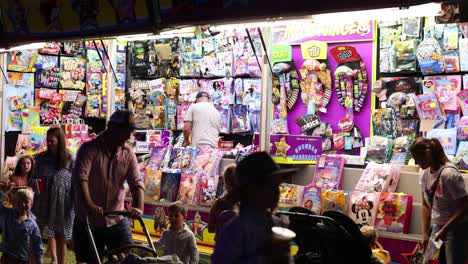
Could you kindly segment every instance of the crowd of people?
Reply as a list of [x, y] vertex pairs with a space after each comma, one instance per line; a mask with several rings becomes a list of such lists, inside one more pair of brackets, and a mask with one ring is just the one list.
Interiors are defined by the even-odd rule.
[[[2, 243], [0, 248], [3, 253], [0, 263], [42, 263], [43, 255], [48, 253], [53, 263], [62, 264], [66, 262], [67, 242], [71, 240], [77, 263], [95, 263], [96, 259], [89, 236], [87, 226], [92, 230], [95, 244], [100, 257], [104, 255], [104, 249], [113, 250], [133, 243], [129, 220], [122, 216], [107, 216], [105, 212], [126, 210], [133, 219], [142, 216], [144, 203], [144, 184], [140, 176], [136, 157], [131, 147], [126, 144], [135, 128], [135, 118], [129, 110], [118, 110], [111, 117], [106, 130], [96, 138], [83, 144], [75, 157], [67, 150], [63, 130], [58, 127], [51, 127], [47, 133], [47, 150], [35, 156], [22, 156], [18, 161], [3, 198], [9, 200], [12, 209], [4, 203], [0, 203], [0, 227], [2, 231]], [[215, 201], [210, 213], [208, 227], [209, 232], [216, 233], [216, 242], [212, 264], [247, 263], [293, 263], [293, 258], [289, 254], [289, 239], [279, 239], [273, 228], [286, 226], [275, 214], [279, 199], [279, 185], [295, 173], [296, 169], [280, 169], [266, 152], [257, 152], [247, 156], [234, 165], [228, 166], [223, 173], [225, 193]], [[443, 263], [466, 263], [468, 243], [468, 197], [460, 172], [448, 161], [438, 140], [434, 139], [418, 138], [409, 150], [423, 171], [421, 182], [423, 193], [422, 234], [425, 245], [431, 237], [444, 240]], [[199, 255], [194, 234], [186, 225], [187, 210], [183, 204], [176, 202], [168, 207], [169, 228], [163, 232], [160, 240], [154, 243], [155, 247], [163, 249], [165, 254], [177, 255], [184, 264], [198, 264]], [[363, 263], [390, 263], [390, 254], [377, 246], [375, 230], [368, 227], [361, 230], [345, 215], [334, 212], [325, 215], [338, 221], [352, 234], [362, 253]], [[132, 195], [133, 206], [125, 208], [125, 197], [129, 191]], [[48, 250], [44, 253], [42, 240], [45, 236], [48, 242]]]

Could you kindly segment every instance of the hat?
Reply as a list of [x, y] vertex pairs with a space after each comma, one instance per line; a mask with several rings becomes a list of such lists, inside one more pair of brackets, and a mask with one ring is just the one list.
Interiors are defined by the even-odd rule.
[[209, 98], [210, 97], [208, 93], [203, 91], [201, 91], [197, 93], [196, 98], [197, 99], [202, 98], [200, 97], [204, 97]]
[[236, 170], [236, 174], [239, 181], [239, 186], [243, 188], [251, 186], [259, 186], [266, 183], [277, 183], [278, 185], [284, 181], [285, 177], [293, 174], [298, 170], [294, 169], [280, 169], [276, 163], [272, 159], [268, 153], [264, 152], [257, 152], [249, 155], [241, 160], [238, 164]]
[[109, 120], [109, 124], [113, 124], [118, 125], [123, 127], [127, 127], [130, 129], [137, 129], [136, 123], [135, 116], [132, 111], [125, 109], [121, 109], [123, 110], [118, 110], [114, 112], [111, 116]]

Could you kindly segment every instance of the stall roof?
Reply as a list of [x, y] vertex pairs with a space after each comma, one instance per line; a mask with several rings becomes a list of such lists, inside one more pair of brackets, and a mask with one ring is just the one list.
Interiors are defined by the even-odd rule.
[[243, 21], [259, 19], [310, 15], [323, 13], [394, 7], [404, 7], [433, 2], [426, 0], [343, 0], [327, 1], [305, 0], [286, 1], [282, 0], [196, 0], [174, 1], [170, 0], [162, 1], [155, 0], [135, 1], [84, 0], [68, 1], [55, 5], [45, 1], [30, 1], [22, 0], [12, 1], [0, 0], [0, 47], [4, 48], [26, 43], [42, 41], [88, 38], [147, 32], [156, 32], [163, 28], [187, 25], [197, 25], [233, 21]]

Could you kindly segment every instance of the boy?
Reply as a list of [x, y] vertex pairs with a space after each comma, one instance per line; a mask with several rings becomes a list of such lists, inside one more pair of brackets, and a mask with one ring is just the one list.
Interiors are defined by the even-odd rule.
[[186, 209], [183, 204], [179, 202], [174, 202], [168, 208], [168, 215], [170, 226], [171, 227], [163, 232], [160, 240], [154, 243], [155, 247], [163, 249], [165, 255], [177, 255], [184, 264], [198, 264], [199, 255], [195, 238], [193, 232], [189, 229], [185, 223], [186, 217]]
[[14, 195], [12, 201], [13, 209], [7, 208], [0, 202], [0, 226], [3, 231], [3, 237], [0, 249], [3, 253], [0, 263], [3, 264], [11, 264], [9, 263], [24, 264], [28, 263], [33, 257], [36, 264], [42, 264], [42, 256], [43, 252], [42, 243], [40, 232], [34, 216], [30, 211], [33, 203], [33, 192], [27, 188], [23, 189], [19, 189]]

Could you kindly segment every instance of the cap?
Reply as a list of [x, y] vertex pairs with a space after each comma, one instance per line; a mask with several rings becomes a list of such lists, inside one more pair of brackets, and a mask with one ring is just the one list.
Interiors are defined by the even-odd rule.
[[274, 183], [279, 185], [286, 180], [285, 177], [293, 174], [298, 170], [294, 169], [280, 169], [276, 163], [273, 160], [268, 153], [264, 152], [257, 152], [249, 155], [241, 160], [238, 164], [236, 170], [236, 174], [239, 181], [239, 186], [242, 188], [255, 186], [259, 186], [266, 183]]
[[201, 91], [197, 93], [196, 98], [197, 99], [202, 98], [200, 97], [204, 97], [209, 98], [210, 97], [208, 93], [203, 91]]
[[118, 110], [114, 112], [111, 116], [109, 120], [109, 124], [113, 124], [118, 125], [123, 127], [127, 127], [131, 129], [137, 129], [136, 123], [135, 116], [132, 111], [125, 109], [121, 109], [123, 110]]

